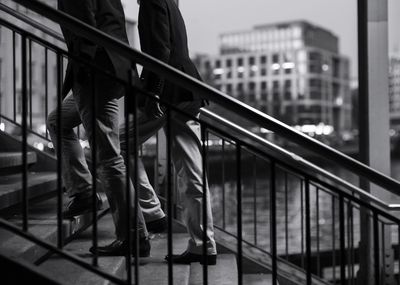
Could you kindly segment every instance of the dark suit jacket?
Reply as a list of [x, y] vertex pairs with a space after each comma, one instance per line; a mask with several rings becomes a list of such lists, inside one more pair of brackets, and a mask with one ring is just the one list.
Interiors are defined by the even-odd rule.
[[[58, 0], [58, 9], [84, 22], [117, 39], [127, 43], [128, 41], [126, 32], [124, 11], [120, 0]], [[77, 56], [82, 57], [88, 60], [92, 60], [96, 57], [97, 45], [83, 37], [73, 33], [66, 29], [62, 28], [62, 30], [69, 52]], [[131, 62], [110, 49], [106, 49], [106, 53], [111, 61], [113, 70], [110, 70], [112, 73], [121, 78], [126, 79], [131, 66]], [[72, 87], [74, 81], [73, 70], [74, 62], [69, 59], [66, 77], [64, 82], [63, 91], [64, 97]]]
[[[201, 78], [196, 68], [190, 59], [188, 49], [186, 29], [183, 18], [178, 8], [173, 0], [141, 0], [139, 12], [139, 18], [138, 25], [141, 47], [142, 51], [201, 81]], [[167, 101], [173, 103], [200, 100], [200, 98], [191, 92], [163, 79], [162, 77], [148, 70], [144, 69], [141, 76], [143, 82], [146, 90], [158, 94]]]

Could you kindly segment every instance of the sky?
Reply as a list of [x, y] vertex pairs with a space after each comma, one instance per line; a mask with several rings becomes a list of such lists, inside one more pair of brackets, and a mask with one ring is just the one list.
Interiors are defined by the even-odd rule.
[[[199, 53], [218, 54], [218, 38], [221, 33], [234, 31], [249, 30], [255, 25], [296, 20], [305, 20], [329, 30], [339, 37], [339, 47], [340, 53], [351, 58], [351, 75], [356, 78], [357, 70], [357, 0], [179, 0], [180, 8], [186, 23], [189, 41], [189, 47], [192, 55]], [[400, 0], [388, 0], [389, 20], [389, 52], [400, 54], [400, 31], [394, 27], [400, 27]], [[138, 8], [136, 0], [123, 0], [126, 10], [127, 17], [136, 20]]]

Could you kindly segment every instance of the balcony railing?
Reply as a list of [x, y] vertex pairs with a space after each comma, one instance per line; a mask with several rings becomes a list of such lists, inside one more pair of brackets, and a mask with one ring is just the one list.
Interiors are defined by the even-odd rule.
[[[395, 205], [389, 205], [368, 193], [299, 157], [206, 110], [199, 119], [186, 113], [174, 106], [147, 93], [132, 82], [122, 80], [71, 54], [61, 47], [4, 19], [0, 19], [0, 26], [11, 31], [13, 42], [12, 55], [13, 61], [13, 115], [1, 115], [1, 120], [21, 130], [23, 162], [23, 195], [22, 204], [23, 222], [22, 229], [0, 218], [0, 226], [37, 244], [117, 284], [139, 284], [139, 262], [135, 262], [133, 269], [127, 265], [127, 279], [121, 279], [102, 271], [98, 267], [98, 256], [94, 255], [92, 265], [63, 249], [62, 212], [63, 197], [61, 175], [62, 159], [59, 145], [56, 155], [58, 176], [58, 208], [57, 215], [58, 233], [57, 246], [41, 240], [29, 233], [29, 196], [27, 184], [27, 156], [28, 134], [33, 134], [47, 142], [49, 136], [34, 132], [32, 121], [32, 45], [44, 51], [45, 96], [45, 119], [47, 118], [49, 97], [53, 98], [58, 108], [58, 141], [61, 141], [62, 114], [60, 107], [62, 102], [61, 91], [65, 60], [70, 58], [90, 68], [92, 74], [101, 74], [124, 85], [130, 94], [141, 93], [161, 103], [167, 110], [166, 140], [167, 158], [167, 184], [164, 195], [165, 207], [168, 214], [168, 254], [172, 254], [172, 219], [179, 217], [172, 209], [182, 207], [173, 190], [171, 158], [171, 115], [180, 114], [200, 123], [202, 128], [203, 182], [208, 174], [215, 208], [217, 235], [238, 255], [238, 284], [243, 284], [243, 264], [245, 259], [257, 257], [259, 262], [271, 271], [274, 285], [280, 279], [297, 278], [301, 284], [355, 284], [360, 263], [359, 245], [361, 229], [360, 220], [371, 224], [372, 254], [374, 261], [374, 284], [384, 284], [387, 277], [381, 269], [387, 253], [385, 242], [390, 241], [394, 260], [399, 260], [400, 220], [389, 211], [399, 208]], [[18, 3], [103, 47], [117, 51], [128, 60], [139, 64], [175, 83], [243, 117], [308, 150], [397, 195], [400, 188], [399, 182], [343, 154], [230, 97], [111, 37], [79, 21], [36, 0], [13, 0]], [[0, 9], [58, 41], [62, 40], [59, 35], [2, 5]], [[132, 156], [136, 164], [138, 160], [139, 144], [136, 135], [133, 139], [133, 149], [129, 149], [131, 138], [126, 134], [126, 161]], [[49, 94], [49, 57], [56, 61], [55, 94]], [[96, 138], [91, 147], [92, 156], [93, 194], [97, 193], [96, 184]], [[92, 243], [96, 249], [98, 239], [97, 234], [96, 203], [93, 203], [93, 226]], [[173, 264], [168, 260], [168, 282], [173, 285]], [[133, 173], [134, 188], [138, 190], [136, 166], [132, 172], [127, 163], [127, 173]], [[208, 267], [203, 266], [203, 283], [208, 284]], [[216, 175], [210, 176], [212, 162], [221, 171]], [[203, 228], [207, 228], [205, 204], [203, 202]], [[125, 106], [125, 126], [132, 124]], [[133, 115], [134, 130], [138, 130], [136, 110]], [[16, 84], [17, 68], [20, 72], [20, 87]], [[127, 210], [127, 228], [131, 223], [131, 213]], [[132, 264], [132, 256], [127, 253], [126, 264]], [[135, 209], [138, 209], [138, 196], [135, 190]], [[138, 109], [135, 95], [133, 99], [133, 110]], [[299, 197], [297, 203], [289, 203], [293, 196]], [[138, 236], [128, 237], [137, 245]], [[203, 201], [207, 199], [207, 192], [203, 191]], [[133, 224], [138, 224], [136, 211]], [[258, 185], [260, 174], [263, 178], [262, 184]], [[130, 192], [126, 189], [127, 201]], [[92, 96], [95, 105], [97, 98]], [[20, 48], [15, 47], [18, 41]]]

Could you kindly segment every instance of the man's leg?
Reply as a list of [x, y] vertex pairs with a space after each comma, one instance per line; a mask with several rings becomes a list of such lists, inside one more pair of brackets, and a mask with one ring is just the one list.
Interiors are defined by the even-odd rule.
[[[90, 191], [92, 183], [92, 177], [87, 165], [83, 151], [78, 138], [73, 129], [81, 124], [80, 116], [77, 110], [75, 101], [73, 95], [68, 95], [63, 101], [61, 106], [62, 128], [61, 130], [62, 148], [61, 152], [62, 156], [62, 174], [65, 187], [69, 196], [71, 197], [77, 194], [83, 194]], [[57, 110], [53, 110], [49, 115], [47, 121], [47, 127], [55, 149], [58, 149], [57, 134]]]
[[[151, 225], [151, 222], [155, 222], [165, 217], [165, 213], [161, 208], [161, 204], [153, 187], [150, 183], [141, 158], [139, 156], [138, 163], [138, 180], [140, 205], [142, 210], [145, 221]], [[142, 144], [164, 126], [165, 122], [164, 118], [151, 120], [143, 113], [138, 110], [138, 134], [139, 132], [138, 144]], [[121, 151], [124, 158], [125, 158], [126, 141], [125, 140], [125, 124], [121, 124], [120, 131]], [[133, 153], [133, 142], [135, 133], [133, 120], [130, 120], [129, 127], [129, 132], [130, 152]], [[134, 162], [132, 156], [130, 160], [131, 177], [133, 180], [134, 166]], [[151, 229], [155, 231], [163, 230], [161, 223], [160, 224], [161, 229]]]
[[[99, 177], [105, 190], [113, 216], [116, 229], [117, 239], [122, 241], [126, 240], [127, 234], [127, 207], [131, 207], [132, 218], [134, 214], [133, 187], [131, 182], [126, 186], [126, 169], [124, 161], [120, 153], [118, 114], [118, 103], [116, 98], [120, 97], [124, 90], [123, 86], [114, 82], [110, 79], [101, 75], [96, 75], [93, 83], [90, 75], [87, 81], [89, 81], [82, 84], [75, 84], [74, 89], [74, 97], [90, 144], [92, 147], [95, 139], [97, 144], [96, 155], [97, 164], [99, 167]], [[139, 234], [142, 237], [147, 237], [148, 235], [141, 210], [138, 208]], [[97, 100], [96, 107], [92, 103], [92, 98], [93, 92]], [[127, 188], [130, 193], [131, 201], [127, 202]], [[93, 123], [93, 111], [96, 110], [96, 118]]]
[[[213, 220], [212, 215], [209, 190], [207, 181], [203, 181], [203, 162], [201, 150], [201, 143], [200, 124], [196, 121], [190, 119], [183, 115], [174, 114], [172, 117], [171, 133], [173, 161], [177, 172], [178, 178], [185, 180], [178, 184], [183, 185], [183, 189], [179, 189], [183, 195], [183, 202], [186, 224], [190, 237], [187, 251], [197, 255], [201, 255], [203, 251], [203, 223], [202, 219], [203, 203], [203, 184], [206, 183], [207, 198], [206, 203], [207, 214], [206, 243], [208, 255], [216, 255], [216, 244], [214, 238]], [[200, 106], [196, 103], [187, 102], [179, 104], [179, 108], [187, 111], [198, 116]]]

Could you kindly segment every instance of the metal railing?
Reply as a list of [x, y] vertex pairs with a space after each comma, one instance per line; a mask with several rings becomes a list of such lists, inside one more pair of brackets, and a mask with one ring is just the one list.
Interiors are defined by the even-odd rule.
[[[236, 242], [239, 284], [243, 284], [243, 265], [246, 258], [257, 249], [262, 263], [271, 270], [274, 285], [279, 278], [287, 278], [287, 268], [295, 272], [306, 284], [330, 282], [334, 284], [356, 284], [355, 272], [359, 266], [358, 253], [356, 248], [360, 230], [356, 220], [365, 212], [366, 220], [372, 224], [373, 256], [375, 260], [375, 284], [383, 284], [386, 277], [380, 269], [385, 256], [384, 245], [388, 234], [399, 237], [400, 221], [387, 210], [395, 208], [329, 173], [259, 138], [209, 111], [202, 111], [206, 119], [199, 119], [180, 110], [167, 102], [160, 100], [167, 109], [167, 124], [165, 130], [167, 138], [167, 161], [171, 162], [171, 115], [178, 113], [198, 122], [202, 125], [203, 183], [208, 173], [214, 204], [215, 226], [221, 230], [221, 236], [229, 242]], [[133, 49], [121, 42], [37, 1], [13, 0], [32, 10], [87, 38], [101, 46], [117, 51], [129, 60], [142, 65], [183, 87], [199, 94], [209, 100], [241, 115], [252, 122], [310, 150], [396, 194], [400, 188], [400, 183], [364, 165], [256, 110], [186, 75], [151, 57]], [[129, 81], [124, 81], [73, 55], [44, 39], [22, 29], [1, 18], [0, 25], [12, 31], [13, 44], [16, 38], [21, 39], [21, 117], [23, 165], [23, 231], [1, 219], [0, 226], [26, 238], [71, 261], [117, 284], [139, 284], [139, 261], [133, 267], [127, 266], [127, 279], [117, 278], [98, 269], [98, 257], [94, 254], [92, 265], [63, 250], [62, 227], [61, 152], [57, 151], [58, 165], [58, 211], [57, 216], [58, 232], [57, 247], [29, 234], [29, 201], [26, 152], [28, 141], [27, 134], [32, 131], [32, 108], [31, 62], [29, 61], [32, 44], [39, 46], [45, 51], [46, 91], [47, 87], [47, 58], [50, 53], [56, 57], [56, 79], [59, 143], [62, 125], [61, 98], [61, 87], [64, 60], [70, 58], [89, 67], [92, 74], [101, 74], [124, 85], [127, 90], [143, 93], [150, 98], [157, 99]], [[168, 254], [172, 254], [173, 235], [172, 231], [173, 207], [181, 202], [175, 198], [172, 186], [172, 164], [167, 162], [167, 185], [165, 193], [166, 207], [168, 215]], [[132, 153], [136, 164], [138, 159], [137, 99], [133, 99], [133, 115], [136, 134], [133, 138], [133, 149], [129, 150], [129, 137], [126, 130], [126, 161]], [[91, 146], [92, 153], [93, 193], [96, 194], [96, 138]], [[97, 234], [96, 203], [93, 203], [93, 247], [97, 247]], [[211, 175], [210, 164], [221, 163], [220, 181]], [[173, 284], [173, 263], [168, 261], [168, 284]], [[299, 199], [293, 211], [289, 208], [291, 195], [297, 195]], [[135, 208], [134, 223], [137, 227], [138, 195], [135, 190]], [[208, 269], [203, 266], [203, 283], [208, 285]], [[137, 164], [133, 173], [133, 182], [137, 190]], [[129, 114], [125, 108], [125, 127], [130, 126]], [[138, 235], [131, 237], [137, 253]], [[207, 228], [205, 223], [207, 219], [203, 203], [203, 228]], [[127, 210], [127, 227], [130, 227], [131, 213]], [[16, 110], [13, 117], [6, 120], [17, 123]], [[126, 256], [126, 264], [132, 264], [129, 252]], [[207, 192], [203, 190], [203, 202], [207, 199]], [[294, 228], [291, 220], [297, 221], [299, 226]], [[290, 236], [299, 234], [299, 241]], [[30, 19], [21, 17], [23, 21], [30, 23]], [[227, 172], [233, 173], [227, 182]], [[16, 62], [14, 59], [14, 87]], [[127, 163], [127, 173], [132, 172]], [[126, 200], [130, 200], [128, 188]], [[17, 97], [15, 86], [13, 97]], [[328, 209], [322, 214], [321, 208]], [[97, 103], [93, 94], [93, 104]], [[40, 29], [47, 33], [45, 27]]]

